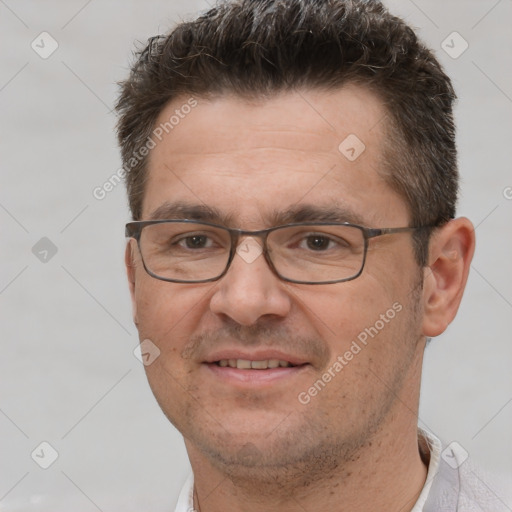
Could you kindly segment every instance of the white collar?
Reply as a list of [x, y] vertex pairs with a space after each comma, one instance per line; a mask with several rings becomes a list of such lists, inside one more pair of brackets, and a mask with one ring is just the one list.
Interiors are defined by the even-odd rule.
[[441, 454], [442, 445], [440, 440], [431, 433], [419, 428], [418, 430], [418, 434], [420, 446], [424, 445], [424, 448], [429, 450], [429, 459], [427, 477], [423, 488], [418, 499], [411, 512], [422, 512], [429, 496], [434, 479], [438, 472]]

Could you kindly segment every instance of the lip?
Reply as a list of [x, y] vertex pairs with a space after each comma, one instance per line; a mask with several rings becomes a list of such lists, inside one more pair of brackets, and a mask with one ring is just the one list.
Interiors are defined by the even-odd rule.
[[202, 367], [207, 371], [215, 378], [229, 385], [242, 386], [246, 386], [252, 389], [272, 384], [273, 385], [280, 381], [285, 381], [301, 374], [309, 368], [310, 364], [303, 364], [298, 366], [271, 368], [263, 370], [253, 369], [242, 369], [227, 367], [221, 367], [213, 362], [211, 363], [203, 363]]

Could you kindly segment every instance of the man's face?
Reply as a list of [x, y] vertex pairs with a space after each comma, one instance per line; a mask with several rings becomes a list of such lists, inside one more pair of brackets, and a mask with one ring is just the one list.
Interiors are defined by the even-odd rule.
[[[130, 241], [134, 267], [129, 266], [136, 320], [141, 340], [149, 339], [160, 349], [160, 355], [146, 370], [150, 385], [163, 411], [185, 437], [189, 452], [202, 453], [214, 464], [243, 468], [254, 464], [267, 469], [295, 465], [307, 468], [313, 459], [328, 465], [350, 458], [356, 449], [368, 443], [372, 434], [391, 421], [416, 423], [415, 410], [423, 344], [417, 289], [420, 272], [414, 260], [411, 234], [406, 233], [371, 239], [363, 275], [352, 281], [323, 285], [292, 284], [278, 279], [261, 255], [252, 262], [237, 253], [226, 276], [215, 282], [183, 284], [160, 281], [145, 273], [135, 241]], [[186, 218], [194, 218], [194, 207], [215, 209], [221, 218], [203, 219], [250, 231], [271, 227], [288, 212], [287, 221], [298, 219], [289, 213], [309, 209], [308, 221], [319, 220], [315, 211], [345, 212], [339, 221], [356, 221], [368, 227], [401, 227], [410, 224], [406, 204], [381, 178], [383, 146], [392, 142], [384, 139], [385, 112], [377, 98], [361, 88], [349, 86], [331, 93], [314, 91], [288, 93], [257, 103], [227, 96], [211, 101], [202, 100], [151, 150], [142, 219], [175, 217], [176, 204], [191, 206]], [[290, 361], [297, 366], [262, 370], [220, 367], [219, 360]], [[189, 98], [182, 98], [165, 107], [155, 125], [166, 122]], [[339, 145], [352, 133], [367, 147], [349, 145]]]

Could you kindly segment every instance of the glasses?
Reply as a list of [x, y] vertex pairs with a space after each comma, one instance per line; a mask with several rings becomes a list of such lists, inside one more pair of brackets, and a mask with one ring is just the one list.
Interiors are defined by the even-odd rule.
[[[369, 240], [380, 236], [415, 231], [426, 227], [369, 228], [347, 223], [296, 223], [255, 231], [233, 229], [210, 223], [191, 220], [157, 220], [126, 223], [126, 236], [137, 241], [145, 270], [153, 277], [165, 281], [180, 283], [199, 283], [216, 281], [226, 274], [237, 252], [249, 263], [262, 254], [272, 271], [284, 281], [302, 284], [329, 284], [353, 280], [361, 275], [365, 263]], [[239, 245], [240, 238], [246, 238], [246, 244]], [[254, 238], [262, 240], [261, 246]]]

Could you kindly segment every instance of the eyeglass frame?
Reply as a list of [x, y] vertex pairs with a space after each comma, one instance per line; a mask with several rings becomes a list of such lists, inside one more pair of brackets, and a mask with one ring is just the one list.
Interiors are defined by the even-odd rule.
[[[423, 229], [433, 229], [437, 226], [398, 227], [392, 228], [371, 228], [347, 222], [342, 223], [330, 222], [313, 222], [291, 223], [254, 231], [226, 227], [218, 224], [190, 219], [159, 219], [144, 221], [133, 221], [125, 224], [125, 236], [136, 240], [145, 271], [152, 277], [161, 281], [188, 284], [197, 284], [217, 281], [226, 275], [235, 256], [241, 237], [253, 237], [261, 239], [263, 243], [262, 253], [271, 271], [280, 279], [286, 282], [311, 285], [332, 284], [354, 280], [362, 274], [367, 258], [368, 243], [370, 239], [385, 235], [417, 231]], [[282, 276], [276, 269], [268, 252], [267, 239], [271, 232], [288, 227], [300, 227], [303, 226], [344, 226], [356, 228], [362, 232], [364, 241], [364, 252], [361, 267], [358, 273], [351, 277], [338, 280], [315, 282], [294, 280]], [[198, 224], [221, 229], [229, 233], [231, 242], [229, 257], [224, 270], [220, 275], [212, 278], [192, 281], [167, 278], [154, 274], [146, 265], [140, 245], [141, 234], [144, 227], [163, 223], [183, 223]]]

